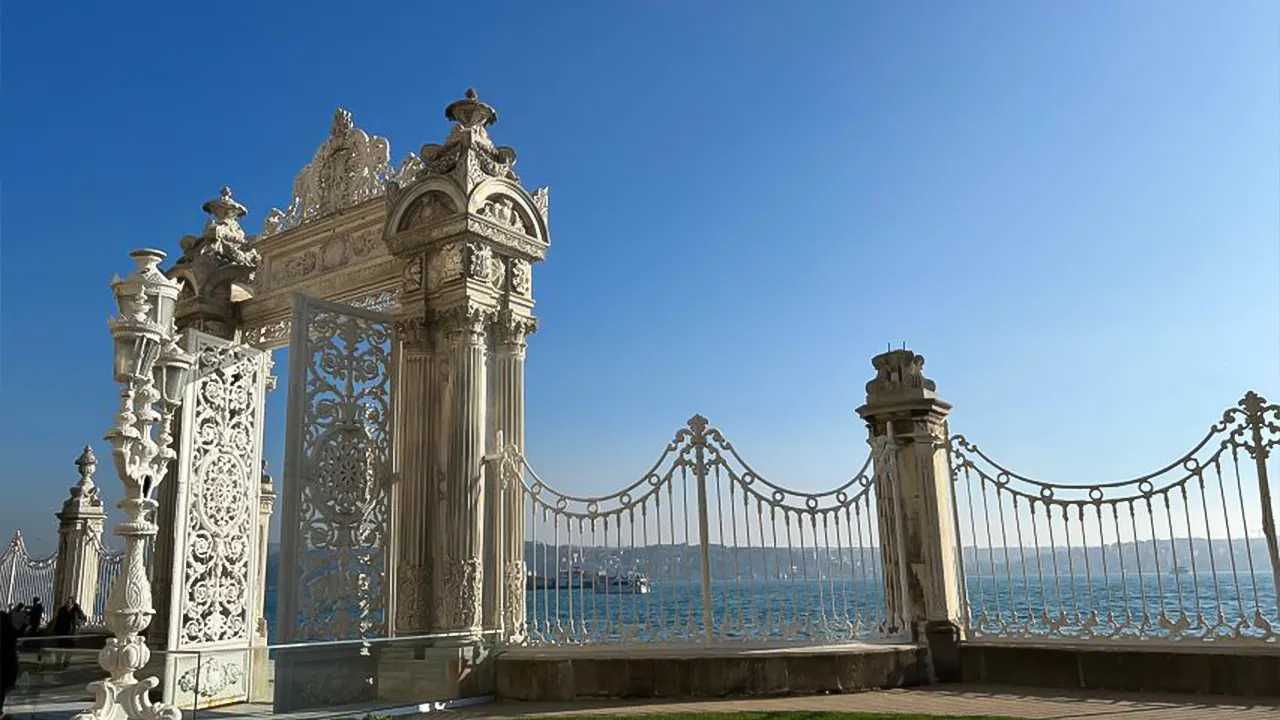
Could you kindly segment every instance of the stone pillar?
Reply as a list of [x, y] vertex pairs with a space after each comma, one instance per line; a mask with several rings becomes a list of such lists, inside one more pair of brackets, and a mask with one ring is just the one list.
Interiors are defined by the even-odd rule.
[[56, 515], [59, 522], [59, 543], [55, 569], [54, 596], [46, 599], [48, 606], [55, 609], [69, 597], [75, 597], [89, 617], [93, 614], [98, 585], [101, 541], [106, 513], [93, 479], [97, 461], [90, 446], [86, 445], [82, 453], [75, 461], [80, 477], [76, 485], [70, 488], [70, 496]]
[[[431, 345], [429, 388], [414, 401], [427, 406], [425, 428], [414, 429], [406, 419], [405, 432], [428, 437], [425, 459], [403, 452], [400, 482], [406, 499], [396, 511], [407, 523], [429, 518], [429, 528], [403, 528], [396, 541], [408, 544], [421, 539], [413, 533], [426, 532], [429, 544], [431, 631], [465, 633], [451, 648], [438, 645], [428, 653], [447, 663], [451, 696], [491, 693], [492, 664], [487, 630], [500, 626], [504, 584], [503, 549], [493, 540], [520, 532], [494, 517], [495, 476], [485, 458], [494, 452], [498, 432], [522, 440], [522, 341], [515, 342], [492, 327], [501, 311], [532, 323], [531, 265], [544, 259], [549, 246], [547, 189], [526, 192], [514, 170], [516, 151], [494, 143], [488, 130], [497, 120], [497, 110], [480, 100], [473, 89], [444, 110], [453, 125], [443, 143], [423, 145], [419, 169], [388, 185], [385, 196], [388, 208], [383, 239], [390, 254], [405, 261], [406, 284], [402, 304], [409, 314], [416, 314], [418, 301], [425, 312]], [[429, 469], [420, 494], [404, 473], [417, 462]]]
[[414, 318], [399, 322], [398, 329], [400, 341], [399, 374], [394, 392], [396, 433], [395, 446], [398, 467], [393, 506], [396, 518], [393, 548], [396, 574], [393, 633], [397, 635], [425, 634], [431, 630], [432, 516], [426, 509], [433, 507], [429, 413], [432, 403], [433, 354], [425, 319]]
[[[501, 502], [492, 503], [490, 527], [499, 529], [500, 544], [491, 555], [493, 564], [500, 574], [493, 579], [495, 611], [501, 609], [500, 617], [494, 617], [491, 626], [502, 629], [502, 641], [510, 643], [522, 643], [526, 634], [525, 581], [523, 488], [518, 477], [505, 478], [507, 487], [500, 486], [504, 478], [492, 477], [492, 486], [495, 492], [501, 492]], [[500, 313], [496, 328], [491, 379], [492, 438], [501, 437], [504, 446], [513, 446], [522, 453], [524, 449], [524, 364], [527, 336], [536, 330], [536, 321], [531, 315], [509, 308]], [[501, 451], [505, 448], [493, 447], [492, 451]]]
[[867, 400], [856, 412], [866, 421], [873, 446], [888, 444], [890, 452], [876, 458], [879, 527], [885, 579], [887, 612], [891, 618], [904, 618], [915, 640], [929, 642], [938, 677], [947, 681], [956, 669], [942, 659], [951, 659], [961, 628], [960, 582], [950, 474], [946, 451], [946, 418], [951, 406], [937, 396], [935, 383], [923, 376], [924, 357], [902, 348], [879, 355], [871, 360], [878, 376], [866, 385]]
[[[252, 702], [270, 702], [273, 696], [271, 684], [271, 666], [268, 649], [269, 635], [265, 609], [266, 572], [269, 558], [270, 522], [277, 494], [273, 486], [272, 478], [267, 472], [267, 460], [262, 459], [257, 529], [257, 552], [255, 573], [254, 594], [251, 600], [254, 610], [252, 617], [257, 617], [257, 626], [253, 635], [252, 643], [250, 697]], [[268, 382], [268, 390], [274, 385], [274, 377]]]
[[446, 456], [444, 468], [440, 545], [442, 566], [438, 571], [435, 629], [443, 632], [480, 631], [482, 627], [484, 533], [482, 463], [486, 450], [487, 420], [487, 353], [488, 331], [494, 315], [490, 309], [475, 303], [467, 302], [439, 314], [448, 354], [446, 388], [443, 406]]

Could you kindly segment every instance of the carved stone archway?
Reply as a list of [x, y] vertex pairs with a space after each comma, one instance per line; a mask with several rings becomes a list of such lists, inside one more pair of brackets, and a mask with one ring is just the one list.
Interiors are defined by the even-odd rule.
[[[392, 465], [390, 565], [399, 571], [387, 588], [385, 632], [401, 635], [445, 630], [472, 633], [506, 627], [508, 637], [519, 638], [523, 624], [523, 535], [517, 510], [504, 518], [484, 516], [486, 507], [519, 508], [519, 502], [483, 503], [491, 479], [481, 477], [481, 459], [499, 436], [523, 446], [523, 362], [526, 337], [535, 330], [531, 266], [544, 258], [549, 245], [547, 189], [526, 192], [514, 172], [515, 150], [493, 144], [488, 133], [498, 113], [471, 92], [444, 110], [452, 126], [443, 144], [428, 144], [392, 166], [388, 141], [357, 128], [350, 113], [339, 108], [321, 146], [295, 179], [288, 208], [268, 211], [261, 234], [248, 236], [239, 223], [248, 213], [227, 188], [202, 207], [208, 217], [200, 235], [181, 238], [183, 253], [168, 273], [186, 282], [177, 312], [178, 328], [234, 351], [269, 351], [289, 343], [296, 296], [364, 309], [395, 320]], [[196, 549], [191, 538], [161, 532], [155, 569], [157, 615], [153, 637], [172, 637], [181, 616], [184, 570]], [[184, 426], [175, 474], [188, 481], [162, 484], [160, 525], [186, 528], [200, 522], [189, 496], [204, 480]], [[260, 597], [244, 599], [254, 644], [266, 643]], [[265, 486], [245, 499], [257, 519], [269, 489]], [[280, 615], [277, 629], [284, 634], [296, 619]], [[253, 575], [260, 577], [265, 554], [257, 552]], [[257, 393], [254, 410], [260, 418], [263, 393]], [[247, 591], [260, 595], [264, 589], [251, 582]], [[208, 400], [192, 398], [194, 413]], [[259, 518], [254, 537], [266, 532]], [[284, 484], [296, 481], [286, 469]], [[507, 538], [500, 548], [491, 538]]]

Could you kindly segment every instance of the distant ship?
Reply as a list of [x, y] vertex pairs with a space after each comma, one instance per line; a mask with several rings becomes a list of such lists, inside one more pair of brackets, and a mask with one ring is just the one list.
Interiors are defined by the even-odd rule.
[[596, 582], [595, 587], [596, 593], [615, 594], [648, 594], [650, 590], [650, 583], [648, 577], [638, 572], [628, 572], [623, 574], [610, 576], [602, 572]]
[[526, 590], [564, 589], [581, 590], [591, 590], [599, 594], [647, 594], [651, 591], [649, 579], [641, 573], [633, 572], [611, 575], [605, 571], [589, 572], [575, 566], [569, 570], [560, 572], [556, 578], [544, 576], [529, 572], [526, 578]]

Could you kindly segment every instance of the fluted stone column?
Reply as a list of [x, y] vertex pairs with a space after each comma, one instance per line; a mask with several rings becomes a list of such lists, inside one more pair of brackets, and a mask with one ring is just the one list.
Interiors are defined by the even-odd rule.
[[494, 312], [483, 306], [469, 302], [440, 314], [448, 354], [443, 423], [447, 456], [444, 469], [440, 543], [442, 567], [436, 572], [439, 582], [434, 604], [437, 612], [436, 630], [447, 632], [481, 631], [482, 625], [484, 535], [482, 461], [486, 451], [487, 407], [487, 335]]
[[424, 634], [431, 630], [432, 521], [428, 508], [432, 507], [432, 452], [429, 417], [432, 401], [433, 355], [425, 321], [419, 317], [399, 323], [400, 346], [399, 377], [396, 389], [396, 451], [398, 455], [398, 476], [393, 507], [398, 514], [394, 547], [396, 575], [394, 633], [398, 635]]
[[79, 481], [70, 490], [70, 496], [56, 515], [59, 522], [59, 543], [55, 570], [54, 597], [46, 599], [51, 607], [59, 606], [69, 597], [75, 597], [89, 616], [93, 613], [98, 583], [101, 541], [106, 513], [93, 479], [97, 461], [90, 446], [86, 445], [82, 453], [75, 462], [80, 476]]
[[[494, 491], [502, 493], [501, 502], [491, 503], [491, 528], [500, 529], [500, 544], [491, 555], [495, 571], [495, 612], [500, 609], [500, 617], [494, 617], [493, 627], [501, 627], [503, 640], [510, 643], [521, 643], [525, 636], [526, 609], [523, 509], [523, 488], [518, 477], [492, 477]], [[491, 424], [494, 438], [501, 437], [505, 446], [513, 446], [522, 453], [524, 449], [524, 365], [527, 336], [536, 329], [536, 320], [530, 316], [509, 309], [500, 313], [495, 333], [490, 404], [493, 416]], [[498, 595], [502, 602], [497, 605]]]
[[902, 618], [916, 640], [929, 642], [938, 676], [943, 679], [954, 670], [952, 656], [962, 628], [958, 561], [950, 475], [946, 449], [946, 418], [952, 406], [937, 396], [935, 383], [923, 375], [924, 358], [904, 348], [879, 355], [871, 360], [878, 376], [866, 385], [867, 402], [856, 411], [866, 421], [873, 445], [888, 443], [890, 452], [877, 458], [877, 499], [887, 607], [890, 618]]
[[271, 666], [268, 649], [269, 637], [265, 606], [266, 573], [269, 557], [270, 522], [277, 494], [273, 486], [272, 478], [266, 471], [267, 460], [263, 459], [260, 486], [257, 532], [257, 566], [255, 570], [255, 591], [251, 600], [254, 609], [253, 616], [258, 619], [252, 643], [251, 671], [254, 677], [250, 683], [251, 702], [270, 702], [273, 696], [271, 681]]

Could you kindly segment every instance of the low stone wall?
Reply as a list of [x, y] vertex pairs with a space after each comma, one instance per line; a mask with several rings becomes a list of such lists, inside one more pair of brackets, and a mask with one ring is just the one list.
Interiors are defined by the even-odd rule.
[[960, 649], [963, 682], [1018, 685], [1070, 690], [1081, 689], [1253, 696], [1280, 696], [1280, 648], [1265, 650], [1233, 648], [1171, 647], [1129, 647], [964, 643]]
[[700, 648], [668, 649], [639, 648], [619, 649], [569, 648], [552, 650], [516, 649], [502, 653], [495, 664], [498, 699], [521, 701], [568, 701], [581, 698], [711, 697], [840, 693], [923, 684], [928, 681], [923, 649], [908, 645], [794, 649], [714, 650]]

